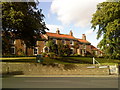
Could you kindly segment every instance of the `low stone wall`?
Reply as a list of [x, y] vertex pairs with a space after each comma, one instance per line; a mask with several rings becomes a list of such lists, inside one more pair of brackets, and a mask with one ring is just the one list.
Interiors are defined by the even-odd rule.
[[67, 65], [60, 64], [44, 65], [37, 63], [38, 64], [30, 63], [13, 63], [3, 62], [2, 65], [2, 72], [0, 72], [1, 73], [4, 75], [4, 74], [8, 74], [6, 75], [10, 74], [19, 75], [21, 74], [24, 75], [22, 74], [27, 75], [108, 75], [110, 74], [109, 70], [109, 66], [108, 68], [100, 68], [97, 66], [94, 67], [96, 68], [87, 68], [94, 65], [83, 64], [79, 65], [79, 64], [72, 65], [74, 64], [65, 64]]

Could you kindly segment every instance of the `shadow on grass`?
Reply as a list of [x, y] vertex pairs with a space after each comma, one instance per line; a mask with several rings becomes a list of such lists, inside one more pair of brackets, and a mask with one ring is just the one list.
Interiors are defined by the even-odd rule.
[[65, 57], [61, 57], [63, 58], [57, 58], [57, 60], [68, 63], [73, 63], [73, 64], [77, 63], [84, 64], [92, 64], [92, 62], [88, 60], [83, 60], [71, 58], [67, 57], [68, 58]]
[[2, 62], [26, 62], [33, 63], [37, 61], [35, 60], [26, 60], [24, 59], [20, 60], [16, 60], [12, 59], [14, 60], [2, 60]]
[[12, 72], [2, 73], [2, 78], [9, 77], [11, 77], [15, 75], [24, 75], [23, 71], [14, 71]]

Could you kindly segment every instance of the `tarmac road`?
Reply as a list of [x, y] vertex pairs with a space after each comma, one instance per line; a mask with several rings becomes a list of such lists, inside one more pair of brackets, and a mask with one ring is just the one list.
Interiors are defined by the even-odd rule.
[[118, 77], [56, 77], [52, 76], [54, 77], [12, 77], [2, 78], [2, 88], [118, 88]]

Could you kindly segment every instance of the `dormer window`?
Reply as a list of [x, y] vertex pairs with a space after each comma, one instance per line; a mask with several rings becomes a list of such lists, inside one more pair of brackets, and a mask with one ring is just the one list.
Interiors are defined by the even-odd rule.
[[74, 45], [74, 41], [72, 40], [70, 40], [70, 45]]

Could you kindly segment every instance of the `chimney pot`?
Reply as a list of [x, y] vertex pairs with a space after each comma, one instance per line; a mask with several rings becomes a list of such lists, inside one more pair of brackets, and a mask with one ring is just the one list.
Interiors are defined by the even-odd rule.
[[84, 34], [82, 34], [82, 39], [85, 40], [86, 40], [86, 35]]
[[71, 29], [69, 35], [72, 36], [73, 36], [73, 33]]
[[59, 28], [58, 27], [56, 33], [59, 34], [60, 34]]

